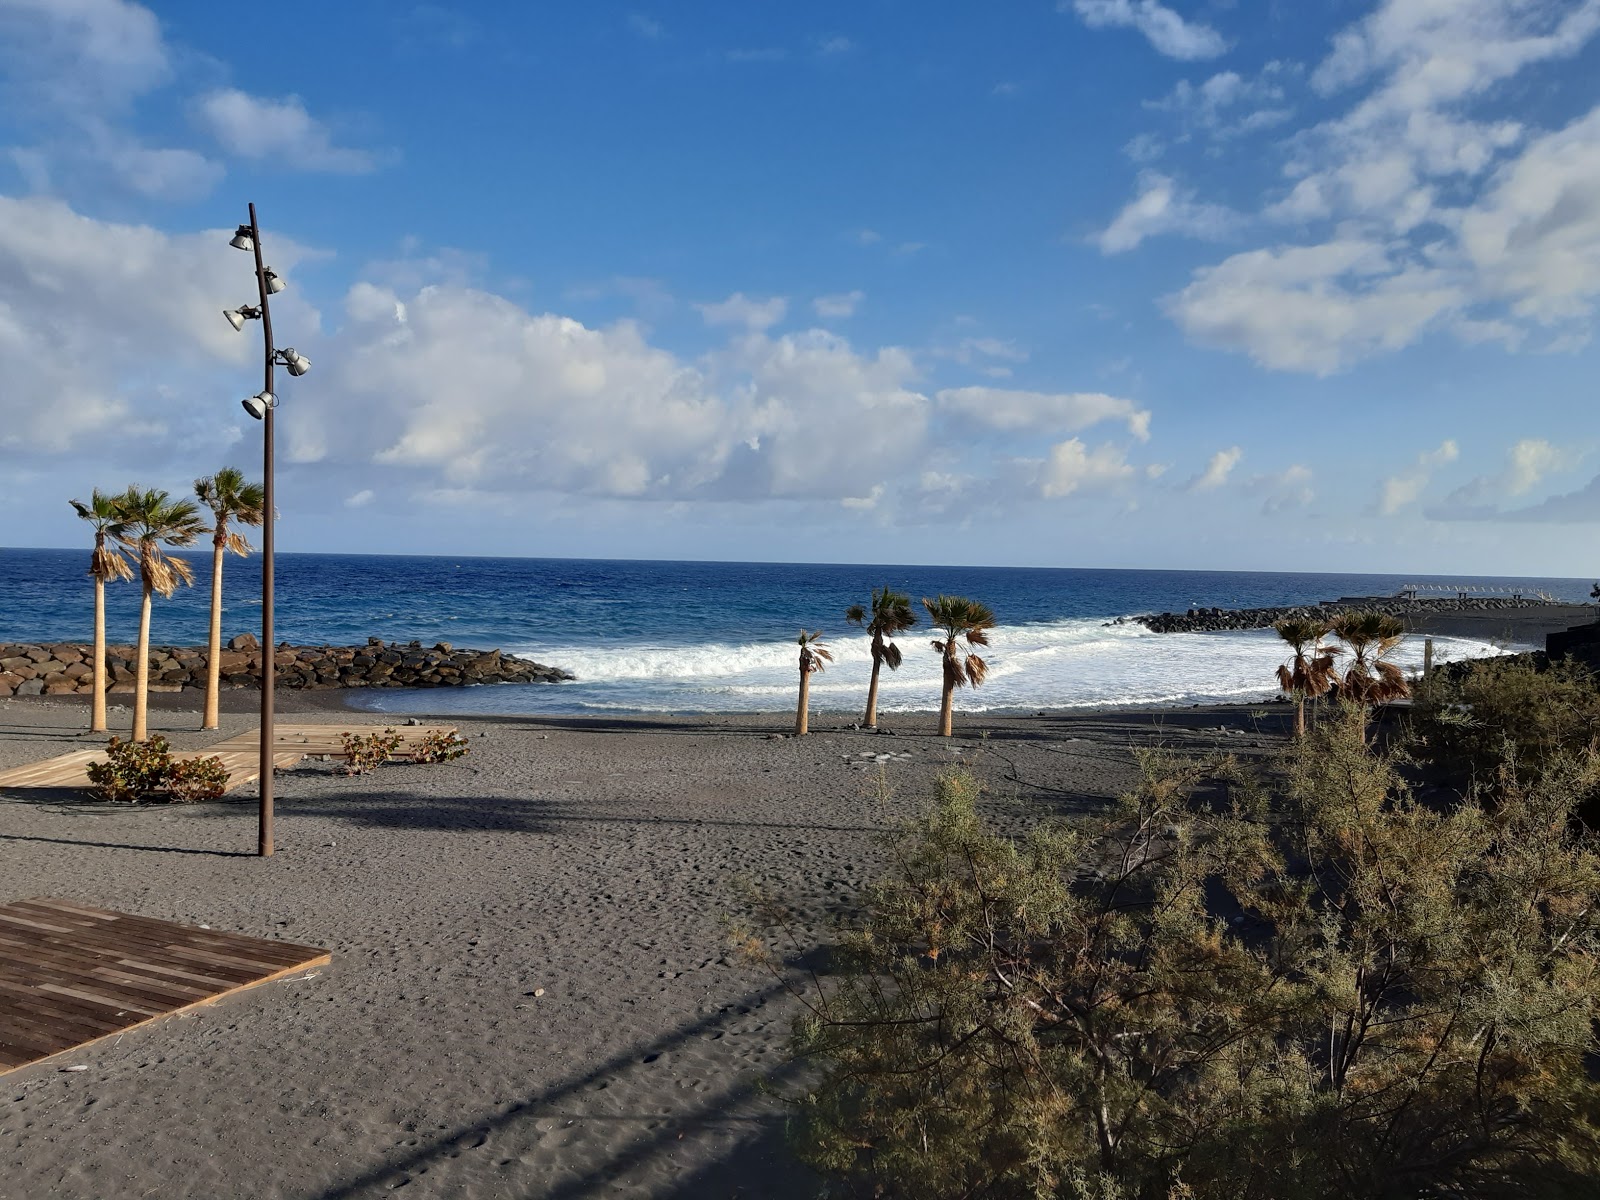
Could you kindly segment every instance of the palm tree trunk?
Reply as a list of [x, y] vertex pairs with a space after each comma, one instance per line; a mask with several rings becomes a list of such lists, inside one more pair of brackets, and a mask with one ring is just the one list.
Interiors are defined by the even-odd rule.
[[91, 725], [91, 733], [107, 733], [106, 693], [107, 682], [104, 578], [95, 575], [95, 601]]
[[142, 583], [142, 600], [135, 668], [135, 701], [132, 740], [143, 741], [147, 739], [147, 715], [149, 672], [149, 644], [152, 603], [152, 588], [147, 576]]
[[877, 706], [881, 660], [875, 653], [871, 671], [864, 723], [865, 727], [876, 728], [877, 722]]
[[809, 672], [801, 672], [798, 704], [796, 717], [795, 732], [797, 736], [808, 734], [809, 678]]
[[953, 656], [954, 638], [947, 645], [944, 661], [943, 685], [938, 732], [938, 736], [949, 737], [953, 735], [953, 698], [955, 690]]
[[219, 539], [214, 544], [214, 556], [212, 576], [210, 624], [208, 646], [207, 685], [202, 726], [203, 731], [218, 729], [219, 711], [222, 593], [224, 546]]
[[1306, 733], [1305, 712], [1305, 697], [1303, 693], [1296, 696], [1296, 709], [1294, 731], [1295, 739], [1303, 739]]

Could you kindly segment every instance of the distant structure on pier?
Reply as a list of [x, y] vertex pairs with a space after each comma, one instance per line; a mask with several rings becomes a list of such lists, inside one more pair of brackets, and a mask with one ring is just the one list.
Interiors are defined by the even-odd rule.
[[1454, 593], [1457, 600], [1465, 600], [1477, 595], [1506, 595], [1515, 600], [1532, 599], [1547, 603], [1557, 603], [1556, 599], [1545, 591], [1525, 586], [1513, 586], [1496, 587], [1481, 585], [1429, 584], [1408, 584], [1401, 587], [1396, 594], [1402, 599], [1417, 600], [1420, 593], [1441, 594]]

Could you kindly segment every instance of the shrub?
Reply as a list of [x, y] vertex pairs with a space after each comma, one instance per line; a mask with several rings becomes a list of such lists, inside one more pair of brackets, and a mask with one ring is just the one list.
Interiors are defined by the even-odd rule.
[[[1391, 759], [1366, 745], [1362, 714], [1349, 709], [1322, 723], [1292, 759], [1274, 817], [1262, 792], [1224, 775], [1221, 800], [1196, 802], [1208, 774], [1195, 765], [1143, 757], [1141, 785], [1104, 818], [1038, 828], [1022, 842], [995, 836], [977, 815], [978, 786], [967, 773], [944, 776], [931, 815], [890, 844], [895, 866], [837, 949], [835, 974], [797, 992], [805, 1004], [793, 1046], [818, 1072], [794, 1129], [801, 1156], [821, 1170], [881, 1197], [1094, 1197], [1098, 1200], [1337, 1200], [1589, 1196], [1600, 1167], [1600, 1090], [1584, 1070], [1600, 1011], [1600, 849], [1565, 818], [1598, 769], [1593, 755], [1552, 761], [1537, 782], [1500, 777], [1490, 809], [1473, 802], [1445, 815], [1413, 802]], [[747, 931], [746, 952], [789, 979], [759, 930]]]
[[346, 731], [340, 734], [347, 763], [343, 769], [346, 775], [364, 774], [385, 763], [403, 739], [391, 728], [387, 728], [381, 733], [375, 733], [365, 736]]
[[454, 760], [468, 753], [470, 746], [469, 739], [448, 731], [432, 731], [419, 738], [413, 743], [412, 754], [413, 761], [420, 764], [431, 764]]
[[207, 756], [176, 761], [172, 763], [166, 782], [166, 789], [171, 801], [179, 803], [192, 803], [220, 798], [225, 792], [230, 776], [221, 759], [215, 756]]
[[1509, 762], [1525, 777], [1542, 773], [1547, 763], [1574, 748], [1593, 748], [1600, 733], [1600, 686], [1584, 666], [1562, 660], [1541, 671], [1527, 656], [1506, 657], [1472, 662], [1436, 671], [1418, 685], [1413, 710], [1413, 727], [1422, 757], [1458, 776], [1488, 778]]
[[89, 764], [86, 770], [92, 791], [100, 798], [112, 802], [137, 803], [150, 797], [164, 786], [171, 771], [172, 761], [169, 743], [159, 734], [144, 741], [122, 741], [114, 735], [107, 745], [107, 762]]
[[143, 742], [132, 741], [124, 742], [113, 736], [107, 747], [107, 762], [90, 764], [86, 769], [92, 789], [97, 796], [108, 801], [134, 803], [152, 799], [163, 793], [174, 802], [189, 803], [220, 797], [225, 791], [229, 775], [219, 758], [211, 757], [174, 761], [168, 742], [158, 734]]

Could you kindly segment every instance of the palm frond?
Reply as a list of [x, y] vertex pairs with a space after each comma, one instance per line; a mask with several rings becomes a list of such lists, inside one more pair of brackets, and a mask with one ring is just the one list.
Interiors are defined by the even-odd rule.
[[882, 661], [892, 670], [897, 670], [902, 661], [902, 653], [897, 644], [891, 642], [884, 645], [882, 653]]
[[965, 660], [965, 673], [968, 683], [975, 688], [981, 685], [985, 680], [988, 668], [986, 662], [976, 655], [968, 653]]
[[864, 624], [866, 620], [866, 612], [862, 605], [856, 604], [848, 607], [846, 611], [845, 618], [848, 623], [859, 626]]

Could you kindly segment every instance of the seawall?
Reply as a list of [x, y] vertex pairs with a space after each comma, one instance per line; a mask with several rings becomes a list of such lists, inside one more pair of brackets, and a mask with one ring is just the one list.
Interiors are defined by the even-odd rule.
[[[574, 678], [566, 671], [491, 650], [458, 649], [444, 642], [425, 649], [420, 642], [390, 643], [372, 638], [363, 646], [299, 646], [282, 642], [274, 653], [276, 687], [312, 690], [395, 687], [431, 688], [480, 684], [557, 682]], [[0, 697], [41, 695], [86, 694], [92, 692], [92, 646], [77, 643], [33, 644], [0, 643]], [[206, 648], [161, 646], [150, 648], [149, 690], [153, 692], [204, 691], [207, 677]], [[244, 634], [226, 643], [220, 657], [220, 684], [223, 689], [259, 687], [263, 656], [257, 638]], [[107, 646], [108, 692], [131, 693], [134, 689], [134, 646]]]

